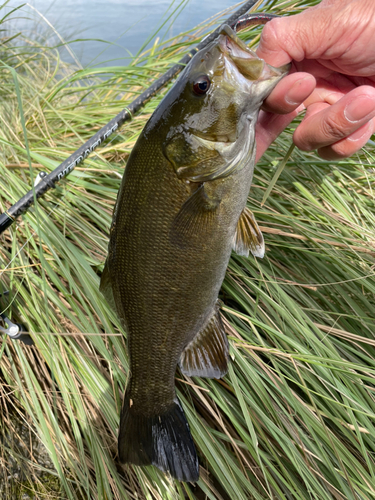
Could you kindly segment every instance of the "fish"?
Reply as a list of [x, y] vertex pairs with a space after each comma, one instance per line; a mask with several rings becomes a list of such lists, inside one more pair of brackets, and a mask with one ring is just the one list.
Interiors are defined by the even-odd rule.
[[227, 373], [229, 346], [220, 311], [218, 296], [232, 251], [244, 256], [264, 257], [264, 241], [253, 214], [246, 208], [255, 162], [255, 127], [260, 107], [279, 80], [288, 73], [289, 66], [274, 68], [256, 56], [228, 25], [223, 25], [216, 39], [195, 55], [147, 122], [129, 157], [115, 206], [110, 234], [107, 260], [101, 278], [100, 289], [116, 312], [127, 335], [130, 371], [121, 412], [118, 442], [119, 462], [140, 465], [153, 465], [180, 481], [195, 482], [199, 479], [199, 465], [197, 453], [187, 420], [175, 389], [175, 376], [177, 365], [184, 375], [219, 379]]

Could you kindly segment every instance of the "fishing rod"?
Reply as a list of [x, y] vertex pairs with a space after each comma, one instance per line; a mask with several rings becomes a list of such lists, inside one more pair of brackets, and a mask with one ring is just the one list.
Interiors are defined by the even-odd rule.
[[[127, 121], [131, 120], [134, 114], [162, 88], [181, 72], [197, 52], [209, 44], [219, 35], [221, 27], [219, 27], [205, 38], [192, 50], [158, 79], [145, 91], [114, 118], [50, 173], [39, 177], [33, 188], [29, 191], [5, 212], [0, 215], [0, 235], [12, 225], [19, 216], [25, 213], [32, 204], [49, 190], [55, 188], [56, 183], [68, 175], [75, 167], [81, 163], [101, 144], [107, 139]], [[252, 14], [244, 15], [258, 0], [250, 0], [241, 7], [226, 21], [236, 32], [256, 24], [264, 24], [276, 16], [269, 14]]]
[[0, 318], [2, 319], [5, 326], [0, 326], [0, 333], [4, 333], [8, 335], [12, 340], [21, 340], [24, 344], [29, 345], [33, 345], [34, 343], [31, 337], [25, 329], [23, 325], [16, 323], [14, 323], [2, 313], [0, 313]]
[[[4, 313], [0, 313], [0, 319], [2, 320], [0, 323], [0, 333], [4, 333], [8, 335], [12, 340], [20, 340], [27, 345], [33, 345], [34, 343], [31, 337], [28, 333], [23, 325], [17, 323], [13, 323]], [[9, 291], [4, 291], [0, 296], [9, 295]]]

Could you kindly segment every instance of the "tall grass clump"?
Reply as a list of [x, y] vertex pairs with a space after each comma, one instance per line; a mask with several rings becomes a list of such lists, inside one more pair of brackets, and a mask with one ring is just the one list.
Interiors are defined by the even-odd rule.
[[[163, 92], [117, 134], [0, 237], [1, 311], [26, 326], [36, 345], [29, 347], [3, 336], [0, 343], [1, 391], [1, 453], [0, 482], [3, 498], [33, 498], [182, 500], [187, 499], [369, 500], [375, 498], [375, 402], [375, 261], [374, 152], [372, 143], [359, 154], [339, 162], [323, 161], [314, 154], [294, 150], [268, 196], [264, 196], [284, 158], [291, 152], [293, 124], [258, 162], [248, 203], [263, 231], [267, 248], [265, 259], [244, 258], [233, 254], [221, 292], [232, 360], [228, 375], [222, 380], [189, 379], [177, 373], [176, 384], [199, 454], [202, 475], [196, 486], [176, 482], [153, 467], [120, 466], [116, 458], [118, 419], [129, 370], [124, 335], [115, 314], [97, 290], [106, 255], [112, 211], [127, 158], [144, 124], [162, 98]], [[154, 47], [123, 67], [77, 69], [61, 61], [56, 48], [12, 35], [1, 37], [0, 54], [0, 207], [2, 212], [28, 191], [39, 171], [51, 171], [114, 116], [203, 35], [203, 26], [197, 32]], [[271, 0], [262, 3], [262, 10], [290, 15], [316, 2], [300, 0], [278, 2]], [[43, 446], [42, 464], [34, 452]], [[252, 30], [248, 39], [256, 39], [258, 31]]]

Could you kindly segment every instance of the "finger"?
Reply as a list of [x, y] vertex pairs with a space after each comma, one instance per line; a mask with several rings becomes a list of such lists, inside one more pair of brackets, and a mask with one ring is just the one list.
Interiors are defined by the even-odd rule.
[[260, 112], [256, 127], [256, 161], [258, 161], [270, 145], [291, 122], [298, 114], [302, 110], [303, 106], [302, 104], [301, 106], [290, 113], [286, 115], [279, 115], [262, 111]]
[[[256, 54], [270, 64], [277, 67], [285, 64], [293, 60], [300, 61], [307, 57], [310, 59], [318, 59], [325, 48], [324, 45], [325, 40], [322, 35], [327, 29], [326, 22], [321, 12], [312, 12], [309, 8], [305, 12], [292, 16], [276, 18], [267, 23], [263, 28], [259, 46]], [[314, 57], [309, 57], [310, 54], [314, 54]]]
[[348, 157], [359, 151], [367, 142], [371, 137], [375, 129], [375, 121], [372, 119], [348, 137], [330, 146], [318, 149], [318, 153], [323, 159], [330, 160], [336, 160]]
[[[362, 9], [357, 18], [358, 10], [355, 1], [350, 8], [346, 8], [344, 0], [340, 0], [331, 5], [326, 2], [322, 2], [315, 8], [307, 9], [296, 15], [276, 18], [267, 23], [263, 28], [259, 46], [257, 52], [258, 56], [274, 66], [280, 66], [291, 61], [302, 61], [303, 59], [316, 60], [322, 58], [332, 62], [335, 58], [340, 58], [354, 45], [360, 33], [372, 26], [368, 20], [374, 12], [369, 12], [369, 5]], [[368, 59], [367, 52], [359, 50], [357, 45], [355, 54], [360, 53], [362, 67], [364, 56]], [[337, 66], [330, 69], [338, 71]]]
[[310, 94], [314, 91], [316, 83], [315, 78], [311, 75], [307, 73], [294, 73], [283, 78], [278, 84], [264, 103], [262, 108], [266, 111], [282, 114], [286, 114], [291, 112], [310, 96]]
[[304, 102], [307, 109], [311, 103], [326, 102], [329, 104], [334, 104], [347, 94], [348, 94], [359, 86], [354, 83], [344, 75], [335, 74], [330, 75], [326, 78], [317, 77], [316, 73], [313, 73], [316, 80], [316, 86], [314, 90]]
[[318, 149], [331, 145], [347, 137], [352, 134], [375, 116], [375, 89], [368, 86], [362, 86], [350, 92], [334, 104], [330, 106], [326, 103], [317, 103], [308, 107], [305, 119], [302, 122], [297, 128], [293, 138], [296, 145], [301, 149], [307, 151]]
[[[284, 41], [287, 37], [286, 35], [290, 22], [290, 18], [282, 18], [280, 19], [273, 19], [264, 26], [261, 36], [259, 45], [257, 49], [257, 55], [273, 66], [278, 67], [291, 62], [294, 57], [285, 46]], [[300, 60], [304, 57], [296, 59], [296, 60]]]

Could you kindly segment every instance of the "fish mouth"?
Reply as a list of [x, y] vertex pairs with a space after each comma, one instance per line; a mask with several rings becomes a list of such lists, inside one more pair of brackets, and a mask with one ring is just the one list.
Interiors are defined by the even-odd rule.
[[174, 148], [172, 143], [166, 149], [166, 156], [174, 166], [178, 177], [193, 182], [205, 182], [224, 178], [239, 171], [254, 160], [255, 150], [255, 127], [259, 110], [264, 100], [274, 88], [280, 79], [288, 73], [290, 64], [279, 68], [274, 68], [261, 59], [243, 43], [229, 26], [223, 25], [218, 38], [214, 43], [215, 53], [207, 52], [205, 56], [210, 55], [216, 57], [216, 62], [213, 66], [210, 75], [214, 84], [212, 88], [218, 93], [211, 108], [219, 120], [220, 110], [227, 110], [231, 105], [232, 111], [223, 112], [223, 122], [217, 127], [212, 126], [212, 120], [203, 121], [204, 126], [198, 127], [194, 120], [185, 124], [185, 139], [184, 154], [177, 154], [177, 141]]
[[264, 60], [260, 58], [250, 49], [245, 44], [228, 25], [223, 25], [220, 32], [219, 39], [219, 50], [223, 53], [225, 62], [225, 78], [231, 83], [236, 80], [244, 92], [251, 92], [252, 87], [256, 84], [258, 94], [269, 93], [281, 78], [289, 72], [291, 65], [287, 64], [278, 68], [269, 65]]
[[198, 141], [200, 143], [205, 145], [212, 143], [219, 144], [220, 148], [230, 147], [238, 138], [237, 130], [227, 133], [229, 134], [211, 135], [207, 135], [207, 133], [201, 133], [195, 129], [192, 134]]

